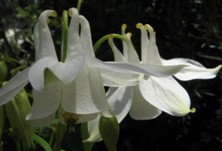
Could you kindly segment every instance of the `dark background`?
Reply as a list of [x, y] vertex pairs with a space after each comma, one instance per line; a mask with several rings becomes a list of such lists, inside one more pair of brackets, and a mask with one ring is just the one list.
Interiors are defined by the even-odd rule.
[[[183, 57], [190, 58], [198, 61], [207, 67], [214, 67], [222, 63], [222, 2], [218, 0], [139, 0], [85, 0], [82, 5], [80, 14], [84, 15], [89, 21], [91, 26], [93, 42], [95, 43], [98, 39], [107, 34], [112, 33], [120, 33], [123, 22], [128, 25], [127, 31], [131, 32], [133, 36], [132, 41], [140, 54], [140, 31], [134, 26], [139, 22], [145, 24], [147, 23], [153, 26], [157, 34], [157, 43], [161, 56], [166, 59], [168, 58]], [[196, 107], [196, 113], [190, 114], [184, 117], [173, 117], [164, 113], [154, 120], [142, 121], [136, 121], [127, 116], [120, 125], [120, 136], [118, 144], [118, 151], [218, 151], [222, 149], [222, 89], [221, 72], [215, 79], [209, 80], [198, 80], [186, 82], [180, 82], [189, 93], [192, 101], [192, 107]], [[10, 72], [19, 65], [29, 65], [33, 62], [34, 56], [33, 39], [32, 30], [39, 14], [46, 9], [55, 9], [60, 17], [63, 10], [76, 6], [77, 2], [74, 0], [40, 0], [35, 3], [30, 0], [21, 0], [13, 1], [1, 0], [0, 7], [0, 55], [7, 61]], [[60, 50], [60, 31], [60, 20], [58, 18], [53, 20], [50, 26], [57, 49]], [[112, 60], [112, 53], [106, 42], [101, 46], [97, 57], [103, 60]], [[73, 140], [69, 134], [63, 143], [65, 149], [74, 151]], [[17, 28], [21, 30], [15, 32], [14, 38], [14, 42], [7, 38], [5, 31]], [[94, 145], [94, 151], [101, 150], [106, 150], [103, 142]], [[19, 45], [17, 39], [25, 40]], [[8, 80], [11, 76], [9, 72]], [[13, 58], [17, 60], [13, 62]]]

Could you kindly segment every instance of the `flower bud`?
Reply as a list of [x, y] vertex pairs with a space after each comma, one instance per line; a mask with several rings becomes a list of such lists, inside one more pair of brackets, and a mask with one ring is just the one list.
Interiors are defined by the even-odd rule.
[[107, 117], [101, 116], [99, 124], [99, 130], [102, 138], [108, 150], [109, 151], [116, 151], [116, 147], [119, 135], [119, 125], [117, 120], [116, 117]]
[[32, 137], [33, 135], [33, 131], [31, 126], [31, 122], [26, 120], [25, 118], [30, 111], [31, 110], [31, 106], [29, 102], [27, 94], [25, 90], [22, 90], [19, 94], [12, 99], [12, 101], [11, 101], [5, 105], [5, 110], [11, 126], [13, 134], [17, 137], [17, 139], [22, 141], [22, 145], [24, 150], [35, 147], [34, 146]]

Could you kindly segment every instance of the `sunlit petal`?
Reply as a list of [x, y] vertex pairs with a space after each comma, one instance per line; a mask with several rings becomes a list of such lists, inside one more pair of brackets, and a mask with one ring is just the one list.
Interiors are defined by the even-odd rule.
[[124, 57], [120, 51], [116, 46], [113, 41], [113, 38], [109, 38], [108, 42], [109, 40], [109, 44], [113, 52], [114, 56], [114, 60], [117, 61], [121, 61], [119, 62], [123, 61], [121, 62], [126, 62], [126, 58]]
[[221, 65], [218, 66], [214, 68], [207, 68], [203, 66], [203, 65], [196, 61], [190, 59], [180, 58], [174, 58], [176, 59], [164, 60], [162, 61], [164, 65], [175, 65], [182, 64], [180, 65], [185, 65], [187, 66], [180, 70], [180, 72], [176, 73], [174, 76], [180, 80], [184, 80], [184, 81], [196, 79], [208, 79], [215, 78], [217, 74], [220, 70], [221, 69]]
[[186, 65], [175, 65], [167, 66], [151, 64], [147, 65], [148, 64], [142, 64], [134, 63], [128, 62], [130, 63], [118, 62], [103, 62], [97, 59], [94, 59], [90, 65], [92, 67], [96, 67], [100, 69], [108, 70], [118, 72], [126, 73], [131, 74], [136, 74], [134, 73], [140, 74], [142, 73], [148, 76], [151, 75], [157, 76], [160, 77], [169, 76], [174, 74], [181, 70]]
[[0, 105], [2, 105], [8, 102], [15, 96], [19, 93], [19, 91], [25, 87], [29, 82], [28, 77], [28, 73], [30, 69], [31, 68], [28, 68], [23, 71], [16, 74], [11, 80], [7, 82], [7, 84], [0, 89]]
[[160, 110], [154, 106], [150, 104], [147, 100], [145, 100], [141, 93], [141, 92], [138, 86], [134, 86], [133, 89], [133, 99], [131, 108], [129, 113], [132, 118], [138, 120], [146, 120], [153, 119], [160, 115], [161, 114], [161, 110]]
[[131, 74], [118, 72], [102, 69], [100, 69], [100, 71], [101, 73], [104, 86], [118, 87], [119, 86], [132, 86], [138, 84], [139, 80], [140, 80], [139, 78], [139, 74]]
[[159, 78], [155, 77], [151, 77], [147, 80], [142, 80], [139, 85], [140, 90], [142, 95], [149, 103], [163, 111], [172, 115], [178, 116], [182, 116], [188, 114], [190, 111], [190, 100], [189, 96], [184, 88], [172, 77]]

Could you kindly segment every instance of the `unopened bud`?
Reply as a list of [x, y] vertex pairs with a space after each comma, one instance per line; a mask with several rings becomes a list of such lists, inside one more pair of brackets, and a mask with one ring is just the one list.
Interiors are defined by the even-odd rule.
[[17, 137], [17, 139], [21, 139], [22, 143], [23, 149], [27, 149], [35, 147], [34, 146], [32, 136], [33, 136], [33, 132], [30, 121], [27, 121], [25, 118], [30, 111], [31, 110], [31, 106], [29, 102], [27, 94], [25, 90], [22, 90], [19, 94], [12, 99], [13, 100], [6, 104], [5, 103], [5, 108], [7, 116], [9, 120], [11, 127], [14, 130], [12, 131]]
[[117, 120], [116, 117], [107, 117], [101, 116], [99, 124], [99, 130], [102, 138], [108, 150], [109, 151], [116, 151], [116, 147], [119, 135], [119, 125]]

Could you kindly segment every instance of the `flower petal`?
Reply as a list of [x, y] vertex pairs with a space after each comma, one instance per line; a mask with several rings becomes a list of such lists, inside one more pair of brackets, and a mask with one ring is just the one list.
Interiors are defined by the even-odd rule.
[[7, 84], [0, 89], [0, 105], [2, 105], [8, 102], [15, 96], [20, 92], [20, 90], [24, 88], [29, 82], [28, 77], [28, 73], [30, 69], [31, 68], [28, 68], [23, 71], [16, 74], [11, 80], [7, 82]]
[[118, 72], [102, 69], [100, 69], [101, 75], [102, 75], [103, 85], [106, 86], [116, 87], [123, 86], [130, 86], [137, 85], [140, 79], [139, 76], [140, 78], [139, 74], [131, 74]]
[[72, 82], [75, 78], [82, 68], [84, 63], [86, 63], [83, 61], [85, 61], [83, 56], [74, 54], [73, 53], [68, 56], [73, 58], [71, 59], [67, 59], [65, 63], [61, 62], [59, 62], [55, 64], [50, 68], [54, 73], [63, 83], [64, 84], [68, 84]]
[[183, 116], [187, 114], [191, 111], [190, 108], [190, 100], [189, 96], [184, 88], [172, 77], [158, 78], [160, 77], [151, 77], [147, 80], [142, 80], [139, 85], [140, 90], [142, 95], [149, 103], [163, 111], [172, 115], [177, 116]]
[[86, 140], [83, 141], [85, 142], [98, 142], [102, 140], [99, 130], [99, 121], [101, 116], [99, 115], [98, 114], [97, 118], [91, 121], [87, 122], [87, 124], [89, 136]]
[[67, 57], [71, 54], [70, 53], [76, 52], [77, 53], [83, 53], [80, 37], [79, 32], [79, 14], [77, 9], [75, 8], [70, 8], [69, 10], [69, 14], [72, 16], [68, 30], [68, 42]]
[[40, 51], [39, 47], [40, 49], [40, 44], [39, 29], [39, 23], [36, 23], [36, 24], [34, 28], [34, 39], [35, 53], [35, 59], [36, 61], [41, 57], [39, 56], [38, 56]]
[[160, 115], [161, 114], [161, 110], [152, 105], [147, 101], [146, 101], [142, 95], [138, 86], [134, 86], [133, 89], [133, 99], [131, 108], [129, 113], [132, 118], [138, 120], [144, 120], [153, 119]]
[[120, 51], [116, 46], [113, 41], [113, 40], [112, 36], [111, 39], [110, 37], [108, 41], [111, 48], [114, 54], [114, 59], [115, 61], [126, 62], [126, 58], [124, 57]]
[[45, 126], [49, 126], [52, 122], [55, 117], [55, 114], [52, 114], [44, 118], [31, 120], [27, 118], [30, 116], [28, 114], [26, 118], [26, 119], [31, 121], [33, 127], [37, 127], [41, 128]]
[[162, 61], [164, 65], [175, 65], [182, 64], [180, 65], [185, 65], [187, 66], [180, 70], [180, 72], [176, 73], [174, 76], [180, 80], [186, 81], [196, 79], [210, 79], [216, 77], [217, 73], [220, 71], [221, 67], [221, 65], [218, 66], [214, 68], [207, 68], [203, 66], [203, 65], [196, 61], [190, 59], [180, 58], [175, 58], [177, 59], [164, 60]]
[[142, 73], [149, 76], [152, 75], [160, 77], [169, 76], [174, 74], [181, 70], [186, 65], [176, 65], [168, 66], [148, 64], [133, 63], [117, 62], [103, 62], [95, 58], [96, 59], [91, 60], [91, 62], [90, 66], [92, 67], [96, 67], [100, 69], [108, 70], [122, 73], [135, 74], [140, 74]]
[[[147, 25], [143, 26], [144, 25], [140, 24], [141, 23], [137, 24], [137, 29], [138, 27], [141, 31], [141, 49], [142, 63], [147, 64], [161, 64], [161, 60], [156, 44], [156, 40], [155, 33], [151, 26]], [[148, 36], [147, 31], [145, 30], [148, 30], [149, 34], [149, 39]]]
[[89, 56], [92, 57], [94, 57], [95, 56], [93, 48], [91, 36], [91, 32], [89, 23], [85, 17], [81, 15], [79, 16], [79, 20], [81, 27], [80, 37], [84, 53]]
[[128, 56], [127, 57], [129, 62], [133, 62], [138, 63], [140, 62], [139, 57], [135, 49], [129, 36], [128, 35], [128, 39], [130, 40], [126, 41], [128, 48]]
[[[39, 22], [38, 22], [36, 27], [35, 28], [35, 38], [38, 38], [39, 36], [39, 39], [35, 39], [38, 41], [35, 43], [39, 43], [40, 46], [37, 48], [40, 48], [35, 51], [39, 51], [36, 53], [35, 59], [36, 57], [36, 61], [44, 57], [51, 57], [57, 59], [57, 57], [54, 45], [52, 38], [51, 33], [49, 29], [47, 21], [48, 21], [48, 17], [51, 16], [55, 17], [57, 15], [55, 11], [51, 10], [47, 10], [43, 12], [42, 12], [39, 18]], [[36, 33], [39, 32], [38, 34]]]
[[107, 93], [108, 102], [111, 107], [111, 110], [114, 112], [117, 119], [119, 123], [123, 120], [128, 113], [130, 109], [132, 103], [133, 95], [131, 87], [126, 87], [112, 88], [112, 87], [107, 91], [106, 95]]
[[34, 101], [32, 107], [31, 113], [28, 114], [26, 118], [28, 120], [34, 120], [44, 118], [49, 116], [56, 112], [57, 109], [59, 108], [61, 99], [62, 92], [61, 88], [61, 84], [57, 82], [53, 82], [55, 83], [51, 83], [47, 84], [45, 89], [38, 91], [34, 89], [33, 92], [33, 97]]
[[66, 85], [63, 87], [62, 104], [62, 108], [66, 111], [71, 113], [82, 114], [91, 114], [101, 112], [107, 110], [109, 107], [108, 102], [107, 104], [104, 88], [102, 84], [102, 80], [99, 72], [98, 69], [94, 68], [89, 68], [86, 63], [72, 84]]
[[79, 115], [79, 121], [78, 119], [77, 123], [82, 123], [94, 120], [97, 116], [99, 114], [97, 113], [93, 114], [81, 115]]
[[51, 67], [57, 63], [58, 61], [54, 58], [48, 57], [44, 57], [46, 58], [41, 59], [34, 64], [30, 69], [28, 75], [30, 82], [32, 86], [35, 90], [42, 90], [44, 87], [44, 75], [43, 73], [46, 67], [50, 68]]

